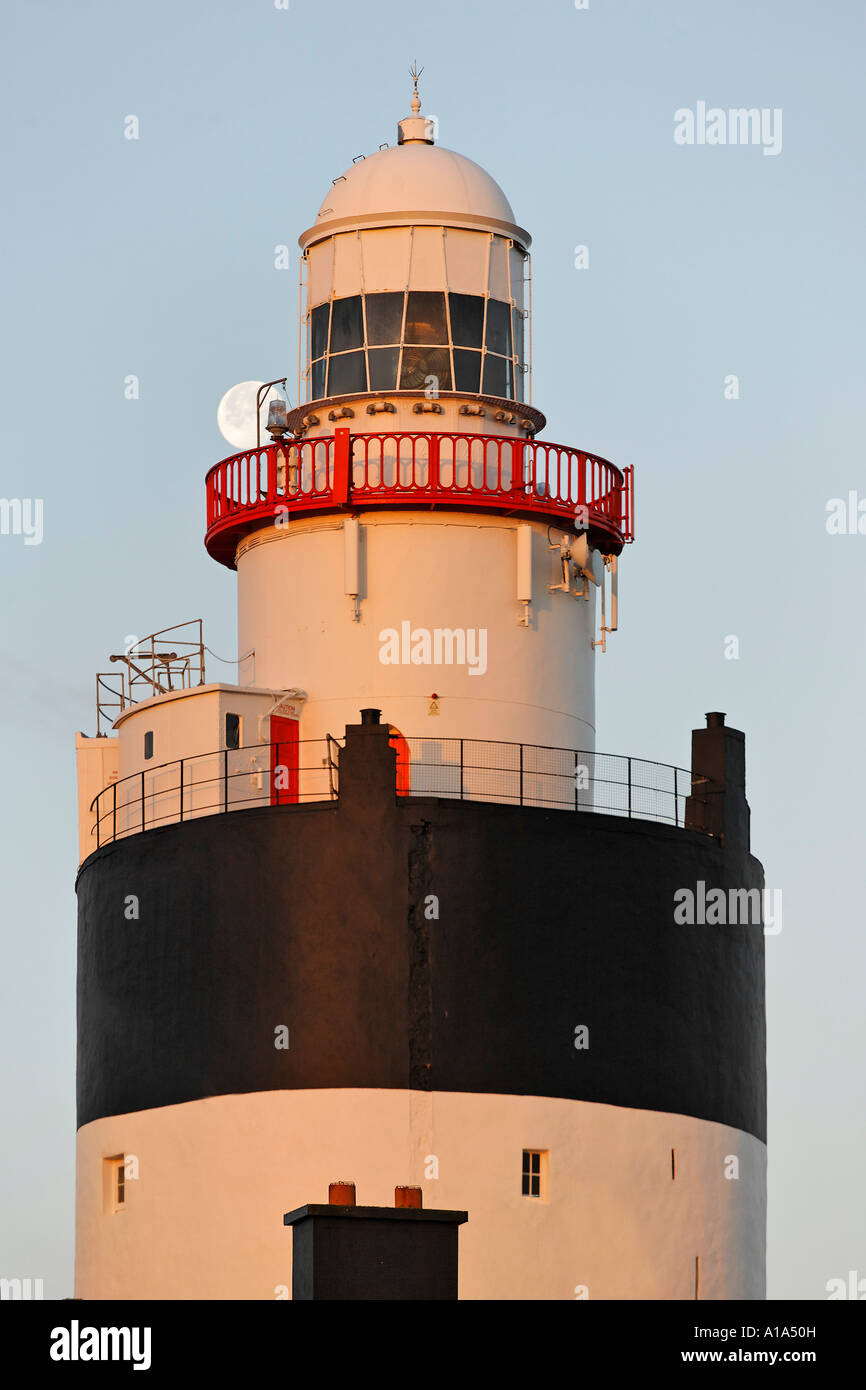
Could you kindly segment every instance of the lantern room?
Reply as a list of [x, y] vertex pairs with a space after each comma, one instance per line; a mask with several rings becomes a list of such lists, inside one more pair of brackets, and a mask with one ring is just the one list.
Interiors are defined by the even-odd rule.
[[519, 403], [529, 399], [529, 234], [515, 223], [512, 208], [498, 184], [476, 163], [434, 143], [434, 121], [422, 118], [417, 90], [412, 100], [413, 114], [398, 124], [398, 143], [357, 160], [334, 181], [313, 226], [302, 234], [303, 349], [299, 397], [308, 403], [355, 393], [428, 390], [485, 395]]

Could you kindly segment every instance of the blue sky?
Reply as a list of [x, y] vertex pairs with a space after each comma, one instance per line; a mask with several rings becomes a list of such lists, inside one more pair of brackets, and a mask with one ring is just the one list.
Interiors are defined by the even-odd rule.
[[[439, 141], [479, 162], [498, 180], [533, 239], [534, 401], [549, 417], [544, 435], [636, 467], [638, 538], [621, 565], [620, 629], [599, 661], [598, 748], [687, 766], [690, 730], [713, 708], [746, 733], [753, 847], [784, 904], [783, 932], [767, 939], [770, 1118], [769, 1296], [822, 1299], [827, 1279], [865, 1270], [863, 1066], [864, 535], [828, 535], [827, 501], [866, 491], [863, 443], [862, 74], [866, 12], [858, 2], [593, 0], [580, 12], [567, 0], [422, 6], [229, 0], [17, 4], [6, 13], [2, 120], [5, 194], [2, 374], [7, 419], [0, 494], [44, 500], [43, 543], [0, 535], [3, 773], [0, 836], [3, 881], [4, 1175], [0, 1192], [0, 1273], [44, 1278], [47, 1297], [71, 1294], [74, 1172], [75, 730], [95, 731], [93, 677], [124, 638], [201, 615], [213, 650], [235, 655], [234, 577], [203, 552], [205, 470], [227, 451], [214, 422], [218, 398], [236, 381], [296, 375], [297, 238], [352, 157], [392, 140], [411, 93], [406, 67], [418, 57], [425, 113], [439, 116]], [[783, 149], [675, 144], [674, 112], [695, 105], [781, 109]], [[274, 246], [292, 247], [290, 270], [274, 270]], [[124, 117], [139, 117], [140, 139], [123, 139]], [[589, 247], [589, 269], [574, 269], [574, 246]], [[123, 397], [128, 374], [140, 378], [139, 400]], [[723, 395], [728, 375], [739, 377], [739, 400]], [[739, 637], [739, 659], [725, 659], [728, 636]]]

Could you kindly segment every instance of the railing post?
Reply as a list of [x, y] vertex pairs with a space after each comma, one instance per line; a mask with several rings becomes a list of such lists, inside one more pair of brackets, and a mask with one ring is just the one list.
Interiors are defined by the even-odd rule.
[[[116, 841], [117, 835], [117, 782], [115, 781], [113, 785], [113, 824], [112, 839]], [[99, 834], [97, 830], [97, 839], [99, 844]], [[99, 823], [97, 820], [97, 827]]]
[[348, 503], [350, 492], [351, 470], [351, 446], [350, 429], [346, 427], [336, 427], [334, 433], [334, 477], [332, 494], [334, 503], [342, 505]]
[[440, 439], [438, 434], [432, 434], [428, 439], [429, 488], [432, 493], [438, 493], [440, 484]]
[[460, 799], [463, 799], [464, 793], [464, 741], [462, 737], [460, 739]]
[[224, 767], [223, 772], [224, 794], [224, 805], [223, 809], [226, 813], [228, 809], [228, 749], [223, 749], [224, 755]]
[[520, 751], [519, 762], [520, 788], [520, 794], [519, 803], [522, 807], [524, 803], [524, 746], [521, 742], [519, 746]]
[[675, 826], [679, 826], [678, 813], [678, 768], [674, 767], [674, 772], [674, 793], [675, 815]]
[[145, 774], [143, 769], [141, 775], [141, 828], [143, 833], [145, 827]]
[[628, 785], [628, 817], [631, 818], [632, 812], [632, 760], [630, 755], [627, 759], [628, 769], [627, 773]]
[[[519, 491], [525, 493], [525, 486], [523, 462], [524, 441], [515, 439], [512, 443], [512, 467], [511, 492]], [[499, 481], [501, 487], [501, 473]]]
[[180, 759], [180, 814], [179, 818], [181, 822], [183, 821], [184, 803], [184, 760]]

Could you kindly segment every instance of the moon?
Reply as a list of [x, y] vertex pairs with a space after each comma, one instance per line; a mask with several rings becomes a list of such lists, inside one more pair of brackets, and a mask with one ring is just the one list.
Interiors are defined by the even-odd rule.
[[[217, 409], [217, 425], [224, 439], [237, 451], [254, 449], [256, 445], [256, 396], [263, 383], [254, 380], [239, 383], [230, 388], [223, 396]], [[283, 399], [279, 389], [273, 386], [266, 394], [262, 402], [260, 413], [261, 426], [260, 437], [264, 444], [271, 442], [266, 430], [269, 402], [273, 399]]]

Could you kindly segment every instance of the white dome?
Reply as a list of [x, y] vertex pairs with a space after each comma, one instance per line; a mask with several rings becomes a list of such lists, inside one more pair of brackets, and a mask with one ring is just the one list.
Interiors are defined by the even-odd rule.
[[303, 249], [332, 232], [358, 226], [404, 225], [408, 223], [467, 226], [512, 235], [526, 248], [530, 242], [529, 234], [515, 224], [513, 210], [501, 188], [489, 174], [476, 163], [454, 151], [428, 143], [412, 141], [379, 151], [351, 166], [333, 186], [321, 205], [315, 224], [298, 239]]

